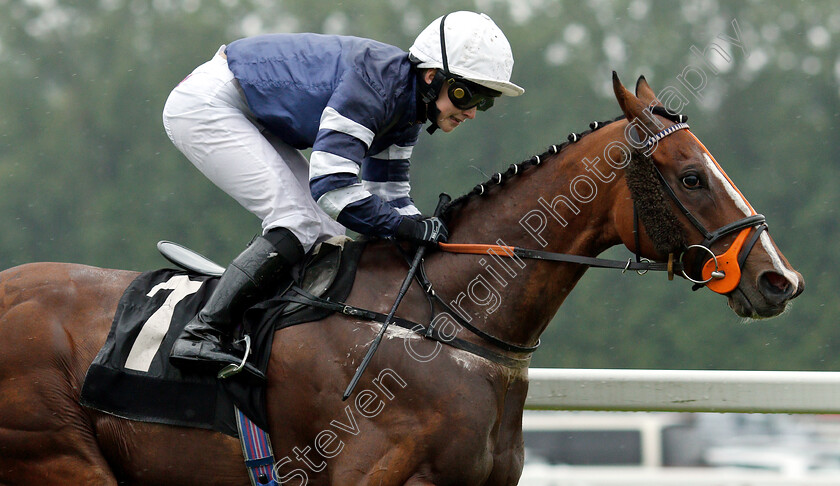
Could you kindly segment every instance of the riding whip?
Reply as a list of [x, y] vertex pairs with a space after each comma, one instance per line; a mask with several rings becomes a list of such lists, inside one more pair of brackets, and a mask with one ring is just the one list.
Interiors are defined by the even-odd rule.
[[[428, 247], [425, 245], [420, 245], [417, 250], [405, 279], [402, 284], [397, 295], [396, 300], [385, 320], [379, 332], [367, 352], [346, 389], [342, 397], [343, 401], [347, 399], [352, 393], [360, 378], [378, 347], [401, 301], [411, 284], [417, 270]], [[447, 193], [440, 193], [439, 200], [433, 216], [439, 216], [451, 199]]]

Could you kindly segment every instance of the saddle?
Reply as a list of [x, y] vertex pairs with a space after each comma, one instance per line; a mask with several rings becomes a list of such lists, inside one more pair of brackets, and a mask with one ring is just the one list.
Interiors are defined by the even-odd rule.
[[[132, 420], [211, 429], [236, 437], [237, 427], [234, 418], [234, 406], [263, 428], [267, 427], [264, 388], [239, 381], [236, 375], [224, 380], [193, 370], [182, 370], [169, 364], [168, 358], [171, 347], [189, 320], [196, 314], [215, 287], [224, 268], [195, 252], [171, 242], [159, 242], [158, 247], [163, 255], [181, 269], [163, 269], [143, 273], [128, 287], [121, 298], [106, 342], [89, 368], [82, 389], [80, 401], [84, 406]], [[302, 264], [295, 268], [287, 284], [243, 314], [242, 331], [251, 337], [252, 347], [248, 360], [262, 371], [267, 369], [275, 330], [301, 323], [320, 320], [333, 312], [327, 309], [313, 307], [284, 298], [287, 293], [302, 292], [333, 301], [343, 301], [350, 292], [365, 241], [341, 237], [324, 242], [313, 249]]]
[[[298, 288], [315, 297], [322, 297], [335, 283], [338, 276], [345, 244], [351, 242], [354, 249], [347, 251], [352, 260], [350, 267], [343, 270], [352, 270], [348, 275], [355, 276], [355, 267], [364, 245], [363, 239], [357, 242], [346, 236], [336, 236], [314, 247], [302, 264], [294, 268], [292, 279], [280, 286], [279, 295], [284, 295], [295, 282], [299, 282]], [[221, 276], [225, 268], [191, 249], [170, 241], [163, 240], [157, 243], [157, 248], [166, 259], [183, 269], [201, 275], [215, 277]], [[276, 310], [280, 313], [275, 317], [282, 318], [296, 313], [307, 306], [303, 303], [284, 299], [285, 305], [278, 305]], [[342, 282], [338, 285], [343, 289], [347, 282]]]

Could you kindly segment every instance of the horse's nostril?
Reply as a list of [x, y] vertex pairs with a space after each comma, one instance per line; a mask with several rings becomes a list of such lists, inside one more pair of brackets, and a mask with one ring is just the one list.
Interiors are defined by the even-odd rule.
[[776, 272], [769, 271], [762, 274], [760, 278], [760, 287], [764, 294], [769, 297], [771, 296], [777, 299], [781, 298], [783, 299], [788, 297], [793, 291], [793, 287], [789, 281], [782, 275]]

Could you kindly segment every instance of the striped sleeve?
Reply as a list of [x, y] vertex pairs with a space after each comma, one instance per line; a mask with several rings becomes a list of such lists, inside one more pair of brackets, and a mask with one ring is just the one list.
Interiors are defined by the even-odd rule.
[[364, 188], [369, 192], [378, 196], [400, 214], [409, 216], [421, 214], [410, 197], [409, 168], [410, 164], [409, 160], [414, 146], [406, 146], [392, 145], [385, 150], [367, 158], [363, 162], [360, 176]]
[[361, 234], [380, 236], [392, 236], [402, 217], [392, 204], [385, 203], [380, 196], [370, 192], [359, 179], [360, 167], [374, 137], [374, 131], [342, 114], [335, 108], [328, 106], [323, 112], [310, 160], [310, 191], [320, 207], [330, 216], [346, 227]]

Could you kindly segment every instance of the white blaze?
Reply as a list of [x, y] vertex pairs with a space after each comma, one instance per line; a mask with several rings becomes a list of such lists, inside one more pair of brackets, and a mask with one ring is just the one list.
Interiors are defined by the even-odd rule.
[[[709, 173], [714, 176], [725, 190], [736, 206], [740, 210], [744, 213], [744, 216], [751, 216], [752, 212], [749, 205], [740, 193], [723, 173], [716, 163], [711, 159], [707, 153], [703, 153], [703, 157]], [[774, 246], [768, 233], [766, 231], [761, 234], [759, 241], [770, 258], [776, 272], [784, 276], [792, 285], [797, 285], [798, 280], [795, 274], [785, 266]]]

